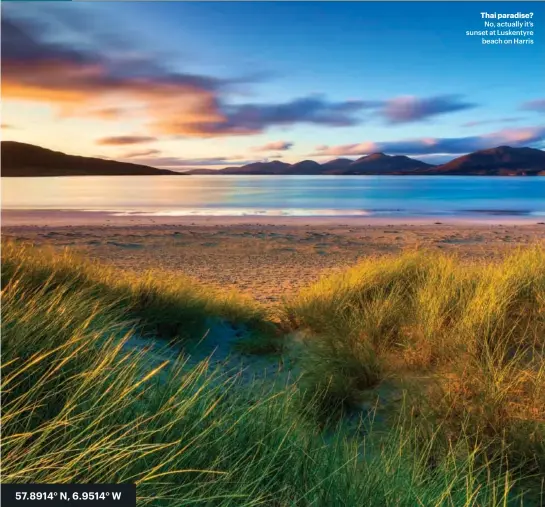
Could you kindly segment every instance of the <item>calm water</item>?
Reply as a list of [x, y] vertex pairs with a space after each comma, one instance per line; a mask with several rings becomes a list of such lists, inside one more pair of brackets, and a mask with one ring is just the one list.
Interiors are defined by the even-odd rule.
[[111, 211], [121, 214], [166, 215], [352, 215], [497, 215], [545, 215], [545, 177], [482, 177], [310, 176], [173, 176], [17, 178], [2, 178], [2, 209], [46, 209]]

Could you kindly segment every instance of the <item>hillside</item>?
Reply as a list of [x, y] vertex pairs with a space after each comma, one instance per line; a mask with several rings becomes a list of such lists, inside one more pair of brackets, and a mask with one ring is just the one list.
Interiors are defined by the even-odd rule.
[[344, 158], [337, 159], [321, 164], [312, 160], [305, 160], [292, 164], [276, 161], [254, 163], [238, 167], [229, 167], [215, 171], [211, 170], [196, 169], [188, 172], [188, 174], [229, 174], [280, 175], [344, 175], [367, 174], [403, 174], [412, 173], [418, 170], [425, 170], [435, 166], [404, 156], [392, 156], [381, 153], [375, 153], [355, 160]]
[[501, 146], [496, 148], [474, 152], [457, 158], [445, 164], [436, 166], [402, 155], [389, 155], [382, 153], [374, 153], [355, 160], [347, 158], [339, 158], [320, 164], [311, 160], [305, 160], [292, 164], [276, 161], [254, 163], [239, 167], [228, 167], [220, 170], [200, 169], [190, 171], [186, 174], [235, 174], [272, 175], [451, 175], [526, 176], [545, 175], [545, 151], [529, 148], [516, 148]]
[[258, 162], [249, 164], [239, 167], [230, 167], [220, 170], [221, 173], [228, 174], [284, 174], [286, 170], [291, 165], [280, 161], [272, 161], [270, 162]]
[[346, 165], [342, 158], [340, 168], [335, 168], [328, 170], [333, 174], [345, 174], [349, 175], [356, 174], [402, 174], [411, 173], [416, 171], [435, 167], [431, 165], [405, 156], [390, 156], [383, 153], [375, 153], [360, 158]]
[[459, 157], [443, 165], [434, 168], [429, 173], [438, 174], [467, 175], [545, 175], [545, 152], [541, 150], [530, 148], [514, 148], [506, 146], [501, 146], [496, 148], [474, 152], [464, 156]]
[[84, 176], [95, 175], [99, 176], [120, 175], [177, 175], [181, 173], [159, 169], [147, 166], [89, 157], [70, 155], [29, 144], [12, 141], [1, 141], [1, 177], [76, 176]]

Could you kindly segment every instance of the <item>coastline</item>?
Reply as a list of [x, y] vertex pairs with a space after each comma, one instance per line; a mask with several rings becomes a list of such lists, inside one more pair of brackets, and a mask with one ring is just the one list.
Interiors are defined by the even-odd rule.
[[2, 209], [2, 227], [35, 226], [47, 227], [94, 226], [189, 226], [193, 225], [206, 226], [227, 226], [231, 225], [264, 226], [350, 226], [354, 227], [369, 226], [405, 225], [410, 226], [436, 225], [465, 226], [517, 225], [521, 226], [545, 224], [545, 217], [524, 215], [515, 215], [498, 213], [493, 215], [475, 213], [467, 216], [440, 215], [416, 216], [338, 215], [332, 216], [321, 216], [241, 215], [237, 216], [219, 215], [185, 215], [181, 216], [129, 214], [121, 215], [117, 212], [72, 210], [8, 210]]
[[490, 218], [428, 217], [379, 217], [365, 216], [333, 217], [239, 216], [115, 216], [110, 213], [49, 210], [4, 210], [2, 214], [2, 231], [4, 238], [59, 249], [69, 248], [80, 255], [123, 270], [142, 272], [159, 268], [176, 275], [187, 275], [205, 284], [245, 294], [267, 305], [276, 303], [322, 277], [352, 265], [369, 256], [396, 255], [404, 251], [418, 249], [455, 253], [462, 257], [476, 260], [497, 258], [519, 247], [545, 241], [545, 224], [534, 217], [498, 216]]

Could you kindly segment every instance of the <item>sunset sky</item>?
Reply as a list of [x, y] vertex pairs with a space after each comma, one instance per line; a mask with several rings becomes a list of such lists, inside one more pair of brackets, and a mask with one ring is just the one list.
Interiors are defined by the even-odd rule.
[[[503, 145], [545, 148], [545, 4], [532, 2], [391, 3], [351, 2], [250, 3], [120, 2], [74, 3], [62, 2], [2, 3], [2, 139], [26, 142], [72, 154], [105, 157], [179, 170], [197, 167], [222, 167], [278, 158], [289, 163], [308, 158], [321, 162], [341, 156], [356, 157], [377, 151], [409, 155], [435, 164], [471, 151]], [[483, 29], [482, 12], [533, 12], [534, 45], [482, 45], [479, 37], [467, 37], [464, 31]]]

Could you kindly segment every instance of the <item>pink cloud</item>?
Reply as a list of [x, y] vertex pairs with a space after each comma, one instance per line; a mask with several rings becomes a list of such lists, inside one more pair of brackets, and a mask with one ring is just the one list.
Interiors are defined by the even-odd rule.
[[479, 136], [471, 136], [455, 138], [419, 138], [380, 142], [366, 141], [358, 143], [334, 146], [318, 146], [313, 156], [360, 156], [375, 152], [382, 152], [394, 154], [416, 155], [437, 154], [461, 154], [506, 145], [515, 147], [530, 146], [540, 147], [545, 141], [545, 126], [541, 127], [533, 127], [506, 129]]
[[287, 141], [275, 141], [265, 144], [265, 145], [252, 148], [252, 151], [260, 152], [269, 151], [285, 151], [291, 149], [294, 143]]

